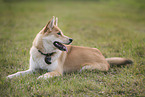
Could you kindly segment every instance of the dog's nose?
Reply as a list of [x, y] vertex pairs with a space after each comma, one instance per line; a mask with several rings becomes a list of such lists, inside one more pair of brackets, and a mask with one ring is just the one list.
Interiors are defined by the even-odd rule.
[[69, 39], [70, 43], [74, 40], [72, 38]]

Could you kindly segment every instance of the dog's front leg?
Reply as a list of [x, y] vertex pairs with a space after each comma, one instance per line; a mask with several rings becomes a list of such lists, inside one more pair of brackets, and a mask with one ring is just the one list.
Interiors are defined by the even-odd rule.
[[25, 71], [21, 71], [11, 75], [8, 75], [7, 78], [11, 78], [19, 76], [23, 75], [22, 76], [26, 74], [32, 74], [34, 71], [30, 69], [29, 69]]
[[49, 72], [45, 74], [38, 77], [37, 79], [44, 78], [45, 79], [57, 76], [61, 76], [63, 74], [58, 71], [51, 71], [53, 72]]
[[63, 75], [63, 63], [59, 61], [54, 61], [56, 62], [52, 62], [54, 63], [50, 65], [54, 65], [57, 66], [56, 69], [52, 70], [52, 71], [38, 77], [37, 79], [42, 79], [40, 78], [45, 79], [57, 76], [59, 76]]

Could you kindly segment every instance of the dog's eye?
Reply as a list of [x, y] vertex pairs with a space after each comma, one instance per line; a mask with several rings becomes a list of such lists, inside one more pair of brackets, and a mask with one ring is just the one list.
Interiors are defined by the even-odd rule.
[[61, 35], [60, 31], [59, 33], [56, 34]]

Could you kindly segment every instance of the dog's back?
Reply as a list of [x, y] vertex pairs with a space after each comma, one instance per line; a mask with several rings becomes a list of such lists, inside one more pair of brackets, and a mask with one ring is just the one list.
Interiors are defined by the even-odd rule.
[[63, 55], [65, 54], [66, 56], [65, 61], [63, 66], [64, 72], [72, 72], [77, 70], [81, 70], [84, 66], [87, 70], [88, 68], [91, 69], [97, 69], [103, 71], [108, 71], [110, 67], [110, 65], [115, 65], [119, 66], [121, 65], [132, 64], [132, 61], [128, 59], [124, 58], [115, 57], [113, 58], [106, 58], [105, 60], [105, 58], [99, 50], [95, 48], [81, 47], [77, 46], [73, 46], [69, 45], [68, 47], [67, 45], [68, 51], [68, 53], [63, 53]]

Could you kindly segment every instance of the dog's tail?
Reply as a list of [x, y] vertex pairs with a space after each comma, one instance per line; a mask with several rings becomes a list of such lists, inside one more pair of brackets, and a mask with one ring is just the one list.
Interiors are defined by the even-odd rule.
[[115, 57], [111, 57], [113, 58], [106, 58], [107, 62], [112, 66], [116, 66], [114, 65], [119, 66], [129, 64], [133, 64], [133, 61], [129, 59], [125, 58]]

